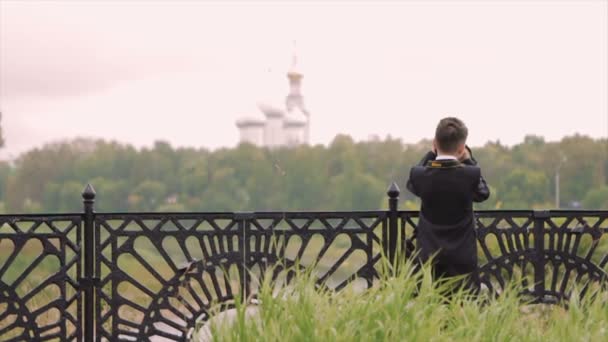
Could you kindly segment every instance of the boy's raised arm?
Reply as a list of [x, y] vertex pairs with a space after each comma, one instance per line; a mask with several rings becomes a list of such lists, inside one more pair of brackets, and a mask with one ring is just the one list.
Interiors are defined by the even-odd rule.
[[476, 202], [482, 202], [488, 199], [490, 195], [490, 191], [488, 186], [484, 178], [480, 175], [479, 182], [476, 189], [474, 190], [473, 195], [473, 201]]
[[437, 155], [434, 151], [430, 151], [425, 154], [425, 155], [416, 166], [424, 166], [426, 165], [428, 161], [436, 159]]
[[468, 146], [465, 146], [467, 151], [468, 151], [468, 154], [467, 154], [465, 159], [461, 160], [462, 163], [466, 165], [473, 165], [473, 166], [477, 165], [477, 161], [476, 160], [473, 156], [472, 152]]
[[[478, 184], [476, 188], [473, 193], [473, 202], [482, 202], [488, 199], [490, 195], [490, 191], [488, 186], [480, 171], [480, 175]], [[463, 164], [469, 165], [478, 166], [478, 164], [473, 155], [469, 147], [467, 145], [466, 147], [469, 153], [468, 154], [469, 158], [462, 161]]]
[[414, 195], [419, 196], [419, 194], [415, 188], [415, 187], [412, 181], [412, 169], [415, 167], [420, 166], [424, 166], [431, 160], [435, 160], [436, 156], [436, 152], [430, 151], [425, 154], [425, 155], [416, 166], [413, 167], [410, 171], [410, 175], [407, 182], [406, 186], [408, 190], [414, 194]]
[[410, 170], [409, 178], [408, 178], [406, 186], [408, 190], [412, 193], [417, 196], [419, 196], [419, 194], [416, 189], [412, 181], [412, 170]]

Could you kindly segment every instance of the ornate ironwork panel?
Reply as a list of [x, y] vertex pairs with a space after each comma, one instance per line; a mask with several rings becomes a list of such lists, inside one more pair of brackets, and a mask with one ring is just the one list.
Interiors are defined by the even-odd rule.
[[[373, 212], [296, 213], [257, 213], [247, 220], [246, 240], [247, 252], [247, 267], [253, 276], [263, 275], [269, 264], [274, 267], [274, 281], [289, 282], [293, 276], [294, 266], [311, 270], [317, 279], [317, 284], [339, 291], [348, 284], [362, 288], [370, 287], [378, 275], [377, 266], [381, 256], [382, 247], [381, 243], [383, 231], [386, 230], [387, 218], [386, 211]], [[291, 273], [281, 274], [286, 268]], [[247, 288], [255, 287], [254, 283]]]
[[[122, 340], [145, 341], [155, 338], [163, 338], [169, 340], [184, 340], [195, 321], [208, 316], [213, 303], [231, 303], [243, 276], [242, 270], [241, 227], [233, 214], [136, 214], [114, 215], [96, 215], [96, 273], [100, 280], [97, 295], [96, 340]], [[199, 279], [193, 280], [192, 273], [200, 275]]]
[[533, 212], [527, 211], [522, 212], [516, 211], [505, 211], [501, 212], [477, 212], [477, 228], [479, 271], [482, 287], [486, 287], [491, 293], [500, 294], [511, 279], [515, 277], [520, 280], [526, 295], [538, 295], [535, 291], [535, 272], [539, 270], [535, 266], [535, 261], [538, 260], [535, 248], [533, 235], [534, 223]]
[[74, 215], [22, 215], [18, 216], [8, 215], [0, 215], [0, 341], [80, 341], [82, 337], [81, 319], [82, 315], [81, 304], [81, 294], [78, 281], [81, 274], [81, 214]]
[[[476, 213], [476, 229], [478, 245], [478, 258], [479, 266], [478, 270], [483, 290], [488, 291], [496, 295], [500, 294], [513, 276], [518, 277], [525, 289], [525, 294], [535, 295], [534, 284], [536, 254], [535, 250], [533, 232], [533, 211], [485, 211]], [[407, 256], [411, 256], [416, 250], [416, 232], [419, 215], [418, 211], [401, 211], [400, 216], [400, 232], [404, 237], [402, 246]]]
[[97, 292], [97, 340], [131, 340], [142, 341], [160, 339], [181, 341], [186, 340], [197, 322], [206, 321], [214, 313], [233, 307], [238, 295], [254, 299], [262, 277], [270, 276], [275, 284], [287, 284], [298, 269], [311, 268], [318, 280], [318, 284], [339, 290], [350, 283], [363, 288], [370, 286], [377, 275], [375, 265], [380, 259], [382, 228], [385, 224], [386, 212], [350, 212], [344, 213], [171, 214], [96, 215], [97, 242], [96, 271], [100, 280]]
[[[528, 295], [540, 302], [553, 303], [569, 298], [574, 288], [578, 286], [578, 293], [583, 296], [590, 287], [601, 285], [608, 273], [608, 238], [603, 236], [608, 232], [608, 213], [604, 211], [599, 212], [581, 211], [574, 212], [560, 211], [545, 212], [525, 211], [482, 211], [476, 212], [479, 270], [482, 287], [496, 295], [500, 294], [511, 279], [515, 277], [524, 287], [524, 295]], [[399, 213], [400, 221], [400, 235], [404, 236], [401, 247], [410, 256], [415, 250], [416, 233], [419, 212], [403, 211]], [[534, 238], [541, 235], [540, 239]]]
[[557, 211], [550, 214], [543, 229], [543, 256], [542, 260], [546, 273], [543, 286], [544, 292], [544, 297], [551, 301], [557, 301], [568, 299], [575, 289], [582, 296], [590, 289], [604, 281], [608, 275], [608, 212], [579, 212]]

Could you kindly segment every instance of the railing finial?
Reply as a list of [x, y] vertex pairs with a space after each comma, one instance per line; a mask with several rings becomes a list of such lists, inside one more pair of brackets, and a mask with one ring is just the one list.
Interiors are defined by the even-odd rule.
[[400, 194], [400, 189], [396, 182], [392, 182], [387, 191], [387, 195], [391, 198], [398, 198]]
[[90, 183], [88, 183], [82, 193], [82, 198], [86, 201], [91, 201], [95, 199], [96, 193], [95, 189], [93, 187]]

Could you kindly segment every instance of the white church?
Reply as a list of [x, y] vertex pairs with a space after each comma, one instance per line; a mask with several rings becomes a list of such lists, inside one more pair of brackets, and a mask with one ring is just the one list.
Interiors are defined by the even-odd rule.
[[310, 114], [304, 104], [303, 97], [301, 93], [301, 85], [303, 74], [298, 70], [297, 57], [294, 53], [294, 55], [291, 67], [287, 73], [287, 77], [289, 82], [289, 92], [285, 99], [284, 103], [279, 104], [269, 103], [259, 103], [258, 108], [261, 113], [248, 115], [236, 121], [236, 125], [240, 132], [240, 143], [250, 143], [260, 147], [274, 148], [285, 147], [292, 147], [309, 143]]

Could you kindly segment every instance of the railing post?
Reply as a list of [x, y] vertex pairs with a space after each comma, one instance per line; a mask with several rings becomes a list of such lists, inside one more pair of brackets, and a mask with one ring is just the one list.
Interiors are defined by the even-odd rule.
[[544, 258], [545, 254], [544, 245], [544, 238], [545, 222], [550, 216], [550, 212], [543, 210], [540, 211], [536, 210], [533, 213], [534, 225], [533, 229], [534, 243], [534, 292], [538, 300], [542, 302], [545, 295], [545, 262]]
[[235, 213], [235, 219], [238, 223], [238, 236], [239, 250], [242, 254], [241, 275], [240, 279], [243, 301], [245, 304], [250, 293], [250, 277], [248, 267], [250, 259], [250, 246], [248, 241], [250, 229], [250, 222], [254, 217], [254, 213], [243, 212], [239, 213]]
[[94, 245], [94, 205], [96, 193], [91, 184], [87, 184], [82, 194], [84, 209], [84, 278], [81, 279], [81, 284], [84, 289], [84, 341], [93, 342], [95, 335], [95, 313], [94, 273], [95, 243]]
[[400, 190], [398, 186], [394, 181], [390, 186], [387, 192], [389, 208], [388, 215], [388, 236], [386, 237], [388, 241], [383, 241], [390, 263], [394, 266], [396, 261], [396, 255], [398, 235], [398, 203], [400, 192]]

